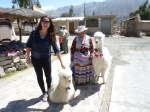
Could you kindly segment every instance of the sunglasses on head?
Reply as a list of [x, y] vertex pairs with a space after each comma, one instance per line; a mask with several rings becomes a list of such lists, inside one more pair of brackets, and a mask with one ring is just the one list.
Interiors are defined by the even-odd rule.
[[45, 23], [47, 24], [51, 22], [49, 21], [42, 20], [42, 21], [40, 22]]

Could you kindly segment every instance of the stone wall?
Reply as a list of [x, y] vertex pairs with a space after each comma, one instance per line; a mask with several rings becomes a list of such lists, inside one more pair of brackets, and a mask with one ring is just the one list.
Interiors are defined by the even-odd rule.
[[143, 20], [141, 21], [140, 21], [138, 25], [139, 31], [140, 32], [142, 32], [146, 34], [146, 36], [150, 36], [150, 20], [145, 21], [147, 20]]
[[15, 71], [24, 69], [28, 67], [28, 65], [26, 63], [26, 59], [25, 44], [20, 42], [9, 42], [7, 43], [1, 44], [0, 47], [0, 77], [7, 75], [5, 74], [7, 73]]

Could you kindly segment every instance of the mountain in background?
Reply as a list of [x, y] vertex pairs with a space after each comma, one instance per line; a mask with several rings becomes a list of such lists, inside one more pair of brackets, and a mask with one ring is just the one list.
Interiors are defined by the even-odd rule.
[[[116, 18], [121, 18], [123, 19], [128, 18], [130, 13], [138, 9], [140, 5], [141, 5], [147, 0], [105, 0], [107, 1], [99, 2], [94, 2], [86, 3], [85, 6], [85, 14], [88, 15], [93, 15], [93, 10], [95, 13], [95, 15], [109, 15], [111, 14], [116, 15]], [[48, 10], [44, 12], [52, 17], [60, 17], [62, 13], [69, 13], [69, 10], [71, 6], [64, 6], [66, 7], [61, 7], [56, 10]], [[74, 6], [73, 7], [74, 12], [75, 16], [79, 17], [84, 16], [84, 2], [83, 4]]]

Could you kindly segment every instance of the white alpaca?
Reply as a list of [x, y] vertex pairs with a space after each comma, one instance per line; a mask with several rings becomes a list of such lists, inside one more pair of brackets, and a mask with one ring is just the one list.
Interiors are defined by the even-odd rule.
[[59, 72], [59, 80], [58, 85], [54, 88], [52, 88], [49, 94], [49, 97], [52, 102], [57, 103], [64, 103], [69, 101], [74, 98], [75, 92], [74, 86], [73, 83], [72, 75], [72, 71], [68, 68], [69, 69], [63, 69], [60, 71]]
[[105, 36], [102, 32], [97, 32], [94, 34], [95, 40], [95, 48], [92, 60], [92, 66], [93, 64], [95, 74], [94, 75], [94, 83], [98, 83], [97, 82], [100, 74], [102, 76], [103, 82], [104, 84], [105, 82], [105, 76], [107, 76], [109, 72], [110, 67], [112, 58], [112, 56], [110, 56], [109, 50], [105, 47], [104, 46], [104, 40], [103, 40]]

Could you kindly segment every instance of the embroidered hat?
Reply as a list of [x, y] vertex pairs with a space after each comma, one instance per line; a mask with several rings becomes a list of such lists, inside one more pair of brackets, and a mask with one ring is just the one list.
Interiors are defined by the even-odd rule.
[[89, 28], [87, 28], [84, 26], [78, 26], [76, 30], [75, 31], [76, 33], [80, 33], [88, 29]]

